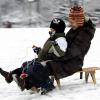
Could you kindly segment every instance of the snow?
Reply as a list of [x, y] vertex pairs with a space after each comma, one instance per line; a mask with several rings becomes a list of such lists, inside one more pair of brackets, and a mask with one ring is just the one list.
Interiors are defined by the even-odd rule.
[[0, 26], [1, 28], [5, 27], [4, 23], [8, 21], [12, 23], [12, 27], [15, 28], [35, 27], [48, 27], [49, 25], [49, 23], [52, 19], [57, 17], [63, 19], [67, 24], [68, 22], [68, 18], [70, 8], [74, 3], [72, 2], [77, 1], [78, 1], [78, 4], [82, 6], [83, 6], [84, 10], [85, 13], [90, 16], [90, 17], [94, 23], [98, 27], [100, 27], [100, 14], [98, 10], [97, 12], [97, 9], [100, 10], [100, 0], [0, 0]]
[[[41, 97], [40, 93], [33, 93], [30, 91], [25, 90], [24, 92], [21, 92], [19, 88], [17, 86], [15, 82], [10, 83], [12, 84], [7, 84], [2, 76], [0, 74], [0, 99], [3, 100], [81, 100], [99, 100], [100, 98], [100, 74], [99, 76], [100, 71], [97, 71], [96, 74], [97, 83], [95, 86], [93, 83], [90, 76], [89, 81], [89, 83], [87, 84], [85, 83], [84, 78], [81, 81], [79, 78], [79, 73], [75, 73], [75, 74], [66, 78], [62, 79], [61, 80], [62, 89], [60, 91], [58, 88], [55, 82], [56, 89], [46, 95], [42, 96]], [[2, 28], [1, 30], [0, 28], [0, 67], [1, 67], [5, 70], [10, 71], [21, 66], [21, 64], [25, 61], [32, 60], [35, 56], [34, 52], [33, 54], [32, 45], [34, 44], [42, 47], [44, 43], [49, 36], [48, 33], [49, 29], [47, 28], [18, 28], [6, 29]], [[99, 36], [100, 38], [100, 30], [98, 27], [97, 29], [94, 38], [92, 41], [90, 50], [89, 51], [85, 58], [84, 65], [84, 67], [89, 67], [93, 66], [100, 67], [100, 60], [99, 62], [100, 56], [100, 50], [99, 45], [100, 41]], [[68, 29], [65, 30], [68, 31]]]

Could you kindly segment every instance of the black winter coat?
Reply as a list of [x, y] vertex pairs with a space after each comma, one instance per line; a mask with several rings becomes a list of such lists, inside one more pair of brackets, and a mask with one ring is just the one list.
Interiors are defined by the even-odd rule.
[[68, 48], [67, 48], [65, 56], [61, 58], [54, 61], [51, 61], [47, 63], [47, 65], [51, 73], [49, 74], [53, 74], [57, 80], [58, 79], [63, 78], [71, 75], [78, 71], [82, 70], [83, 62], [84, 62], [84, 58], [88, 51], [90, 47], [92, 38], [94, 37], [95, 29], [94, 25], [92, 23], [90, 19], [89, 21], [84, 23], [84, 26], [80, 27], [75, 30], [74, 30], [71, 28], [68, 32], [66, 36], [66, 39], [68, 43]]

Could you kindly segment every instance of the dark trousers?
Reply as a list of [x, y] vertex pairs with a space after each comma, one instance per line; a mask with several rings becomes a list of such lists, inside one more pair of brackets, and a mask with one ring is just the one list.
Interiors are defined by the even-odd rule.
[[[28, 76], [25, 80], [26, 85], [26, 89], [29, 89], [34, 86], [37, 87], [44, 87], [48, 86], [49, 83], [52, 84], [50, 78], [49, 79], [49, 74], [46, 68], [45, 68], [40, 64], [42, 63], [36, 62], [34, 64], [32, 63], [29, 64], [28, 68], [26, 68], [25, 73], [29, 74], [28, 75]], [[18, 68], [12, 71], [12, 74], [17, 74], [17, 75], [19, 78], [23, 70], [22, 66], [21, 68]]]
[[18, 68], [12, 71], [12, 74], [16, 74], [19, 78], [22, 72], [23, 68], [21, 67], [22, 68]]

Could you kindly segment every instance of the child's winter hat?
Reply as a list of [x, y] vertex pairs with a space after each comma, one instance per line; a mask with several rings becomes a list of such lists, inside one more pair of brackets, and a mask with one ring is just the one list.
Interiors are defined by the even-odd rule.
[[64, 21], [63, 20], [58, 18], [55, 18], [51, 21], [50, 28], [53, 28], [56, 32], [57, 33], [63, 33], [65, 29], [66, 26]]
[[78, 6], [75, 6], [70, 9], [69, 18], [76, 21], [79, 26], [82, 26], [84, 22], [84, 18], [85, 20], [84, 16], [84, 12], [82, 7]]

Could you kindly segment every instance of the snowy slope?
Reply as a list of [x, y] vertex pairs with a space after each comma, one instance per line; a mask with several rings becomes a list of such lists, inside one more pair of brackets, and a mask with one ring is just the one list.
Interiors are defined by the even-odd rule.
[[67, 19], [69, 11], [70, 6], [73, 4], [73, 1], [77, 1], [82, 3], [80, 4], [84, 7], [85, 13], [86, 13], [90, 16], [94, 23], [99, 27], [100, 27], [100, 0], [0, 0], [0, 28], [5, 27], [4, 23], [7, 21], [11, 22], [12, 23], [12, 27], [16, 28], [25, 27], [47, 27], [49, 26], [49, 22], [53, 19], [51, 18], [57, 17], [61, 18], [66, 21], [68, 22]]
[[[79, 78], [79, 73], [75, 73], [75, 74], [69, 77], [62, 79], [61, 80], [62, 89], [59, 91], [57, 87], [56, 88], [56, 89], [46, 95], [42, 96], [41, 97], [40, 93], [36, 93], [32, 94], [31, 91], [27, 91], [21, 92], [19, 88], [17, 86], [15, 82], [10, 83], [12, 84], [7, 84], [2, 76], [0, 74], [0, 100], [81, 100], [99, 100], [100, 98], [100, 71], [97, 71], [96, 76], [97, 80], [97, 84], [95, 86], [92, 82], [91, 77], [88, 84], [86, 84], [83, 78], [81, 81]], [[6, 70], [9, 71], [21, 66], [21, 64], [25, 61], [27, 61], [33, 59], [35, 56], [31, 48], [33, 44], [43, 47], [43, 44], [48, 37], [48, 30], [50, 29], [44, 28], [32, 28], [34, 29], [28, 28], [21, 28], [17, 29], [12, 28], [14, 29], [0, 29], [0, 67], [1, 67]], [[91, 47], [88, 53], [85, 58], [84, 67], [90, 66], [88, 67], [95, 66], [100, 67], [100, 50], [99, 45], [100, 41], [99, 36], [100, 38], [100, 29], [97, 29], [94, 39], [93, 39]], [[68, 30], [67, 28], [66, 31]], [[56, 82], [55, 85], [56, 86]]]

